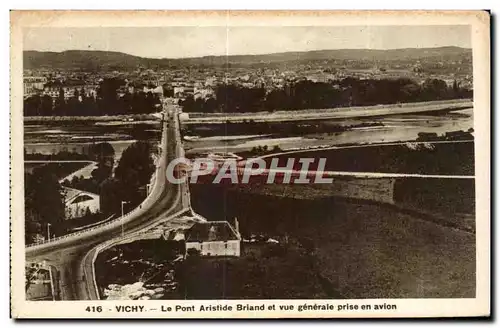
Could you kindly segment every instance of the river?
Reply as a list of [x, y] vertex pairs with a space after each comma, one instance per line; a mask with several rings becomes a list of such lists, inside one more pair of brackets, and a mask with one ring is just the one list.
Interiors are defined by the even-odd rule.
[[248, 151], [257, 146], [267, 146], [271, 148], [277, 145], [283, 150], [298, 148], [357, 143], [371, 143], [390, 142], [415, 140], [419, 132], [433, 132], [439, 135], [452, 131], [461, 130], [467, 130], [474, 127], [473, 120], [473, 109], [466, 109], [438, 115], [401, 115], [343, 120], [327, 120], [322, 123], [334, 126], [354, 126], [366, 123], [382, 123], [378, 126], [356, 127], [344, 132], [324, 133], [310, 133], [300, 136], [272, 136], [264, 135], [260, 136], [252, 135], [245, 139], [241, 136], [229, 140], [226, 136], [215, 136], [186, 140], [185, 145], [187, 153], [197, 153], [210, 151], [215, 152], [239, 152]]
[[152, 124], [142, 124], [114, 126], [104, 126], [86, 122], [70, 125], [66, 122], [51, 122], [48, 124], [34, 124], [26, 123], [24, 126], [24, 147], [27, 153], [53, 154], [62, 151], [69, 151], [83, 154], [87, 154], [92, 145], [101, 142], [109, 142], [114, 149], [115, 153], [115, 161], [118, 161], [123, 151], [131, 144], [138, 140], [159, 140], [161, 132], [156, 122]]

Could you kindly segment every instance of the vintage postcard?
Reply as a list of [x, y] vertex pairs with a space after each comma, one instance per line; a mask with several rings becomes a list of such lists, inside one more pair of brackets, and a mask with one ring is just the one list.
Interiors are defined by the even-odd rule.
[[490, 316], [490, 17], [487, 11], [301, 11], [12, 11], [11, 18], [11, 312], [15, 318], [365, 318]]

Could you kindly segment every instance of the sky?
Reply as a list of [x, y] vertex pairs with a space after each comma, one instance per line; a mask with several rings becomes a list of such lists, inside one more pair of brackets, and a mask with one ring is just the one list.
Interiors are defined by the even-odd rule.
[[386, 49], [452, 46], [471, 48], [471, 38], [470, 25], [443, 26], [367, 26], [283, 27], [279, 26], [245, 27], [148, 27], [52, 28], [26, 28], [23, 34], [24, 50], [51, 51], [58, 52], [68, 50], [95, 50], [116, 51], [143, 57], [158, 58], [176, 58], [218, 55], [264, 54], [279, 52], [342, 49]]

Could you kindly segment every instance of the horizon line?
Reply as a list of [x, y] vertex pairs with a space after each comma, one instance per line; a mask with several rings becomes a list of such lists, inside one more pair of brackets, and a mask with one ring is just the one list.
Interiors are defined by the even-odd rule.
[[292, 50], [279, 52], [263, 53], [244, 53], [246, 54], [216, 55], [189, 56], [185, 57], [148, 57], [136, 55], [121, 51], [109, 50], [87, 49], [70, 49], [59, 51], [41, 50], [27, 49], [23, 49], [23, 53], [29, 51], [43, 53], [55, 53], [59, 54], [72, 51], [79, 52], [107, 52], [118, 53], [140, 58], [147, 59], [168, 60], [191, 59], [214, 57], [223, 57], [246, 56], [257, 56], [274, 55], [290, 53], [303, 53], [314, 52], [344, 50], [362, 50], [385, 51], [397, 50], [420, 49], [429, 49], [452, 48], [456, 48], [470, 50], [473, 48], [450, 45], [443, 45], [445, 46], [427, 47], [414, 47], [392, 48], [346, 48], [326, 49], [304, 50]]

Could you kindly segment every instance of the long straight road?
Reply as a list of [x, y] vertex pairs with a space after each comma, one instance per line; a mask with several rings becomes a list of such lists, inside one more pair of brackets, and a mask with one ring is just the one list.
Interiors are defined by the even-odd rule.
[[26, 262], [44, 262], [57, 268], [59, 274], [57, 278], [61, 292], [61, 300], [83, 300], [96, 298], [93, 273], [88, 274], [89, 258], [93, 261], [93, 257], [88, 255], [97, 246], [109, 240], [136, 232], [167, 218], [173, 214], [188, 209], [183, 199], [187, 186], [168, 184], [165, 176], [167, 164], [179, 155], [179, 149], [183, 149], [178, 144], [180, 140], [177, 114], [175, 110], [165, 110], [165, 118], [163, 122], [162, 147], [161, 157], [157, 166], [155, 184], [148, 198], [135, 210], [121, 218], [94, 228], [38, 245], [27, 247], [26, 252]]

